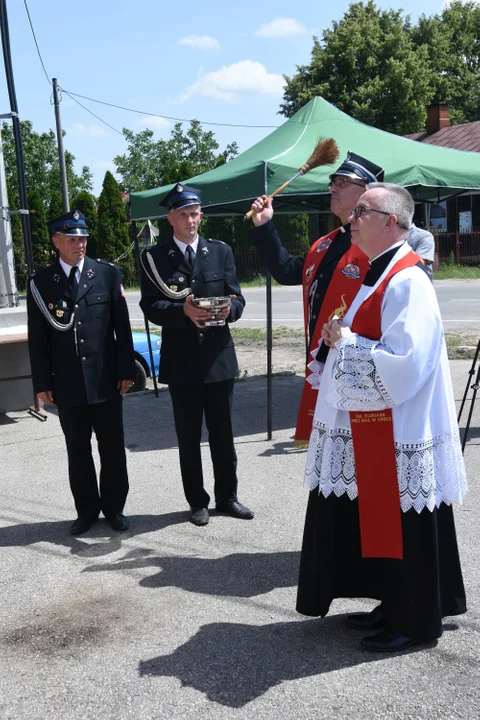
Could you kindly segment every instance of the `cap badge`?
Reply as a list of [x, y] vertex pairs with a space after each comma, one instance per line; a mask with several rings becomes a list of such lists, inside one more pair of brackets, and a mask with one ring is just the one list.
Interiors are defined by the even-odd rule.
[[176, 189], [176, 191], [180, 193], [183, 192], [183, 186], [181, 184], [177, 184]]
[[80, 217], [80, 216], [78, 212], [79, 211], [74, 211], [73, 215], [73, 219], [76, 221], [78, 221]]

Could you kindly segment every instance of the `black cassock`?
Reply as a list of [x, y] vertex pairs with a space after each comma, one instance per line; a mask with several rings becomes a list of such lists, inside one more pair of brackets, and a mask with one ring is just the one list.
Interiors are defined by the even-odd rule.
[[232, 249], [220, 240], [199, 238], [193, 271], [172, 238], [143, 253], [142, 264], [153, 278], [145, 253], [150, 252], [159, 276], [172, 290], [180, 291], [190, 286], [196, 297], [226, 296], [235, 295], [225, 326], [198, 328], [184, 313], [184, 299], [171, 299], [161, 291], [143, 269], [141, 277], [141, 308], [152, 323], [162, 326], [162, 342], [159, 381], [168, 384], [171, 395], [178, 441], [183, 485], [187, 501], [192, 508], [208, 507], [210, 497], [204, 488], [200, 448], [202, 422], [205, 415], [215, 479], [214, 493], [217, 504], [225, 504], [228, 500], [237, 498], [237, 459], [234, 446], [231, 413], [234, 379], [239, 373], [237, 359], [228, 324], [241, 318], [245, 304], [237, 278]]
[[[78, 516], [93, 520], [102, 512], [108, 517], [122, 511], [128, 492], [128, 480], [125, 455], [121, 399], [116, 381], [134, 379], [136, 374], [132, 336], [126, 303], [122, 293], [119, 268], [111, 263], [85, 257], [81, 276], [75, 291], [58, 261], [36, 272], [33, 280], [52, 319], [61, 325], [67, 325], [74, 310], [76, 324], [66, 331], [55, 329], [45, 318], [33, 296], [29, 281], [27, 298], [29, 348], [34, 392], [52, 391], [67, 444], [70, 483]], [[92, 429], [96, 435], [101, 461], [99, 492], [91, 447]]]

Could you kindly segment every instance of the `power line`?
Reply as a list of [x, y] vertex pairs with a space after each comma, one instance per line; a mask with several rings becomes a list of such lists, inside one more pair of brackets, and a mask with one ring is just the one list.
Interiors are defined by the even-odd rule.
[[[74, 99], [74, 96], [103, 105], [146, 116], [157, 117], [180, 122], [191, 122], [191, 119], [181, 118], [158, 114], [134, 109], [85, 96], [80, 94], [64, 90], [64, 92]], [[213, 122], [199, 121], [203, 125], [207, 125], [227, 127], [255, 128], [266, 129], [275, 129], [280, 126], [274, 125], [257, 125], [237, 124]]]
[[36, 37], [28, 6], [27, 1], [28, 0], [24, 0], [24, 4], [32, 33], [36, 47], [40, 61], [48, 83], [51, 85], [51, 80], [50, 82], [49, 76], [46, 70], [39, 47]]
[[122, 132], [110, 124], [94, 113], [88, 108], [77, 100], [72, 94], [67, 91], [60, 88], [60, 89], [85, 110], [98, 120], [119, 134], [123, 136]]

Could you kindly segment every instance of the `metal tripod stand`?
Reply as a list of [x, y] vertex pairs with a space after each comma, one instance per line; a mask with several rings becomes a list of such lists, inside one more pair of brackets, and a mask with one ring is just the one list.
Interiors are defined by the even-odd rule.
[[[473, 389], [473, 395], [472, 397], [464, 433], [462, 444], [462, 454], [464, 451], [467, 440], [477, 393], [480, 387], [479, 380], [480, 382], [480, 366], [476, 372], [476, 366], [480, 352], [480, 341], [479, 339], [476, 349], [471, 368], [470, 368], [466, 386], [459, 412], [458, 417], [458, 424], [460, 420], [466, 400], [469, 388]], [[476, 374], [475, 381], [471, 386], [470, 384], [475, 373]]]

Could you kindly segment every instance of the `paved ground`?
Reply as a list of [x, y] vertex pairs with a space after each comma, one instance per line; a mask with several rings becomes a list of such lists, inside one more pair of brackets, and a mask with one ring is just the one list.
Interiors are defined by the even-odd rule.
[[[480, 336], [480, 280], [441, 280], [434, 283], [446, 332], [472, 332]], [[303, 311], [301, 290], [300, 286], [286, 287], [274, 287], [272, 289], [272, 310], [274, 326], [280, 326], [303, 327]], [[236, 325], [240, 327], [265, 327], [266, 322], [265, 287], [245, 288], [246, 308], [241, 320]], [[127, 299], [131, 321], [133, 326], [143, 326], [143, 317], [138, 304], [140, 297], [140, 292], [127, 292]]]
[[[455, 512], [470, 612], [445, 621], [444, 634], [437, 646], [387, 658], [359, 651], [360, 633], [344, 628], [341, 616], [355, 608], [370, 609], [371, 601], [336, 601], [326, 620], [300, 618], [294, 611], [299, 553], [307, 492], [300, 483], [306, 454], [293, 448], [292, 436], [301, 385], [299, 376], [274, 378], [274, 438], [265, 440], [265, 380], [243, 381], [236, 385], [235, 415], [241, 499], [256, 510], [257, 517], [248, 523], [213, 514], [208, 528], [196, 528], [187, 522], [168, 392], [125, 399], [126, 432], [131, 485], [128, 509], [132, 526], [128, 534], [115, 533], [101, 520], [87, 537], [75, 539], [67, 534], [73, 509], [67, 485], [64, 441], [55, 413], [43, 424], [24, 413], [12, 413], [0, 420], [2, 495], [0, 514], [0, 717], [4, 720], [98, 720], [193, 718], [200, 720], [270, 718], [281, 719], [477, 719], [480, 700], [480, 605], [479, 601], [480, 493], [478, 474], [480, 455], [480, 413], [475, 411], [474, 426], [466, 452], [471, 491], [466, 503]], [[454, 361], [452, 365], [457, 399], [462, 395], [470, 362]], [[211, 470], [205, 447], [206, 477], [211, 488]]]

